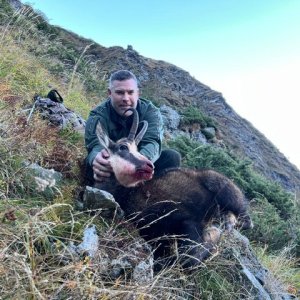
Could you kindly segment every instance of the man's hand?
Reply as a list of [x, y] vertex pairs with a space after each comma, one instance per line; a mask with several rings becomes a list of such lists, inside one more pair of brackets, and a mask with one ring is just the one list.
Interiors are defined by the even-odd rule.
[[94, 174], [94, 177], [95, 181], [101, 182], [104, 181], [110, 177], [112, 172], [113, 172], [109, 161], [108, 159], [109, 157], [109, 153], [104, 149], [97, 154], [94, 160], [92, 165]]

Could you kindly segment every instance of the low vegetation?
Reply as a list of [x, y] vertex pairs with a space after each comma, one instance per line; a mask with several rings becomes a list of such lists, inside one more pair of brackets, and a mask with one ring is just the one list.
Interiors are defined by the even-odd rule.
[[[221, 257], [207, 261], [203, 267], [189, 275], [176, 266], [159, 271], [151, 283], [138, 285], [126, 277], [111, 278], [96, 264], [92, 264], [87, 256], [77, 256], [69, 249], [70, 242], [80, 242], [85, 227], [94, 224], [101, 238], [103, 249], [122, 251], [121, 245], [132, 244], [137, 234], [128, 225], [102, 219], [97, 212], [93, 214], [76, 210], [74, 203], [80, 188], [80, 163], [85, 155], [83, 138], [69, 129], [61, 131], [51, 126], [35, 112], [29, 119], [34, 93], [45, 96], [51, 87], [56, 87], [64, 97], [65, 105], [86, 118], [89, 111], [105, 93], [105, 76], [85, 54], [86, 44], [77, 51], [72, 42], [62, 43], [67, 33], [47, 24], [44, 17], [27, 7], [20, 13], [13, 12], [5, 0], [1, 0], [0, 45], [0, 245], [0, 298], [7, 299], [194, 299], [247, 299], [249, 292], [236, 283], [238, 279], [232, 277], [232, 268], [229, 261]], [[216, 169], [231, 178], [242, 188], [250, 202], [251, 213], [256, 226], [254, 230], [246, 233], [264, 265], [269, 268], [286, 288], [295, 295], [300, 288], [298, 261], [300, 255], [299, 202], [295, 197], [253, 171], [250, 162], [238, 159], [228, 150], [199, 144], [185, 137], [167, 142], [182, 153], [185, 165], [194, 168], [204, 167]], [[64, 176], [60, 185], [43, 190], [39, 189], [36, 177], [27, 165], [34, 162], [47, 169], [53, 168]], [[214, 127], [213, 121], [188, 107], [184, 113], [186, 122], [199, 122]]]
[[207, 127], [216, 127], [216, 126], [212, 118], [209, 117], [204, 114], [198, 109], [192, 106], [188, 106], [183, 110], [181, 114], [182, 114], [181, 125], [189, 125], [195, 123], [199, 124], [202, 128]]

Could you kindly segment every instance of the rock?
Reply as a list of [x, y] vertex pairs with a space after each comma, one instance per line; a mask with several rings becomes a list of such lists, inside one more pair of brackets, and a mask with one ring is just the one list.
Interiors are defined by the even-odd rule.
[[34, 105], [32, 109], [37, 109], [42, 117], [48, 120], [52, 125], [56, 126], [61, 129], [64, 129], [70, 126], [72, 128], [83, 135], [84, 133], [86, 122], [81, 116], [67, 108], [65, 106], [63, 103], [55, 102], [48, 98], [43, 98], [39, 96], [36, 96]]
[[[251, 299], [265, 300], [289, 300], [294, 299], [294, 296], [287, 293], [283, 287], [259, 261], [257, 257], [251, 248], [249, 240], [235, 229], [229, 234], [224, 234], [222, 238], [221, 255], [234, 264], [233, 273], [234, 274], [234, 269], [240, 270], [241, 278], [237, 280], [241, 281], [246, 290], [251, 293], [252, 297]], [[240, 284], [237, 281], [236, 284]]]
[[154, 260], [152, 252], [150, 246], [141, 239], [137, 238], [134, 243], [132, 243], [124, 247], [117, 257], [113, 259], [109, 262], [109, 267], [110, 269], [109, 274], [111, 278], [115, 279], [124, 274], [126, 277], [131, 276], [132, 280], [139, 284], [143, 284], [151, 282], [153, 280], [154, 272], [153, 273]]
[[135, 267], [133, 271], [133, 280], [138, 283], [142, 284], [151, 282], [153, 278], [153, 267], [154, 263], [152, 255], [149, 259], [139, 262]]
[[58, 172], [53, 169], [46, 169], [42, 167], [35, 163], [31, 163], [25, 162], [25, 166], [29, 169], [31, 169], [35, 180], [36, 186], [36, 190], [44, 194], [46, 198], [52, 199], [52, 198], [55, 193], [57, 186], [59, 186], [62, 180], [62, 174]]
[[177, 130], [180, 122], [180, 116], [177, 111], [166, 105], [162, 105], [160, 108], [160, 109], [162, 116], [164, 125], [166, 130], [171, 131]]
[[82, 255], [80, 254], [86, 253], [92, 258], [93, 258], [98, 250], [99, 246], [99, 237], [97, 234], [95, 225], [93, 225], [93, 226], [85, 228], [83, 235], [83, 241], [79, 245], [75, 246], [73, 242], [71, 243], [70, 244], [69, 248], [73, 253], [76, 252], [76, 253]]
[[203, 133], [199, 131], [200, 132], [196, 132], [191, 134], [191, 138], [202, 144], [206, 144], [208, 143], [206, 138], [204, 134]]
[[124, 216], [124, 212], [123, 211], [115, 200], [112, 194], [109, 193], [103, 190], [102, 190], [88, 186], [87, 185], [83, 195], [83, 203], [82, 208], [85, 210], [96, 210], [100, 209], [102, 210], [101, 214], [102, 216], [112, 218], [110, 217], [115, 217], [118, 219], [122, 218]]
[[33, 170], [36, 176], [37, 176], [47, 181], [53, 186], [56, 184], [62, 183], [61, 182], [62, 178], [62, 174], [58, 172], [53, 169], [46, 169], [42, 167], [35, 163], [25, 163], [26, 167]]
[[8, 1], [11, 6], [14, 10], [19, 10], [23, 8], [21, 7], [25, 6], [18, 0], [10, 0]]

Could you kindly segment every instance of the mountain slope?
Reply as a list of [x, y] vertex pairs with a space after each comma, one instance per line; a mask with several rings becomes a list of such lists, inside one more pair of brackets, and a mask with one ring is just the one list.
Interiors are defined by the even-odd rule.
[[119, 47], [104, 48], [94, 44], [94, 49], [89, 50], [88, 53], [95, 55], [95, 59], [99, 59], [99, 67], [109, 73], [114, 70], [121, 69], [126, 69], [133, 70], [140, 80], [142, 87], [147, 95], [160, 103], [166, 103], [175, 107], [179, 108], [191, 105], [197, 107], [207, 115], [216, 120], [219, 125], [218, 128], [221, 132], [224, 142], [240, 156], [251, 160], [255, 168], [269, 179], [277, 181], [286, 189], [292, 191], [300, 191], [300, 171], [261, 133], [249, 122], [238, 115], [233, 108], [228, 105], [222, 94], [211, 89], [194, 78], [187, 72], [171, 64], [144, 57], [136, 52], [130, 46], [126, 49]]
[[[198, 108], [217, 122], [220, 133], [226, 146], [242, 158], [249, 159], [253, 164], [254, 168], [269, 179], [277, 182], [288, 191], [295, 192], [300, 192], [300, 171], [261, 133], [250, 123], [238, 115], [227, 103], [222, 94], [211, 89], [191, 76], [188, 72], [176, 66], [166, 62], [144, 57], [138, 53], [129, 45], [126, 50], [119, 46], [107, 48], [59, 27], [49, 25], [45, 17], [41, 14], [37, 27], [41, 36], [51, 35], [48, 48], [51, 48], [51, 61], [48, 67], [54, 72], [58, 69], [74, 67], [69, 61], [75, 61], [78, 68], [85, 80], [87, 87], [93, 96], [93, 105], [105, 97], [106, 81], [111, 72], [120, 69], [128, 69], [133, 71], [140, 80], [143, 96], [151, 99], [157, 104], [169, 104], [179, 111], [184, 107], [192, 105]], [[17, 0], [9, 0], [14, 8], [19, 8], [23, 5]], [[45, 56], [44, 50], [37, 50], [32, 48], [36, 55]], [[85, 62], [94, 66], [93, 72], [86, 68]], [[51, 65], [56, 57], [57, 65]], [[80, 58], [84, 63], [79, 64]]]
[[[8, 18], [0, 18], [0, 126], [0, 202], [1, 236], [0, 279], [1, 293], [6, 299], [41, 298], [109, 298], [122, 299], [126, 296], [159, 299], [220, 299], [255, 298], [254, 294], [268, 288], [268, 280], [276, 289], [267, 290], [274, 299], [287, 290], [295, 296], [299, 290], [299, 270], [296, 258], [300, 255], [299, 207], [291, 194], [258, 175], [246, 161], [236, 158], [236, 153], [245, 156], [236, 143], [246, 138], [239, 136], [241, 128], [246, 132], [253, 130], [256, 137], [262, 138], [247, 121], [240, 119], [226, 103], [221, 94], [200, 83], [183, 70], [165, 62], [145, 58], [129, 47], [125, 49], [118, 47], [105, 48], [66, 30], [50, 25], [30, 9], [10, 16], [9, 5], [2, 7], [9, 0], [0, 0], [1, 16], [4, 11]], [[176, 138], [177, 130], [166, 135], [168, 145], [182, 152], [184, 164], [193, 168], [219, 168], [242, 188], [249, 202], [249, 207], [255, 226], [250, 232], [245, 232], [254, 251], [242, 236], [240, 240], [225, 237], [217, 248], [221, 250], [198, 270], [188, 276], [176, 266], [153, 276], [149, 284], [135, 284], [130, 274], [134, 273], [136, 260], [132, 260], [131, 251], [135, 252], [140, 259], [149, 253], [140, 254], [132, 247], [138, 234], [127, 222], [102, 217], [103, 207], [91, 212], [85, 209], [80, 196], [85, 188], [81, 179], [82, 163], [86, 154], [83, 137], [68, 127], [64, 131], [50, 125], [47, 119], [42, 119], [32, 98], [35, 93], [46, 97], [50, 87], [56, 87], [63, 97], [65, 106], [86, 117], [91, 108], [106, 96], [107, 77], [114, 69], [131, 68], [141, 79], [143, 96], [154, 100], [157, 105], [167, 103], [184, 116], [179, 129], [192, 130], [191, 137], [201, 129], [216, 129], [217, 133], [214, 139], [207, 137], [203, 144], [186, 136]], [[91, 260], [84, 252], [78, 256], [73, 253], [85, 239], [84, 230], [92, 224], [99, 235], [99, 258]], [[237, 254], [247, 249], [271, 263], [258, 268], [257, 258], [250, 265], [248, 255], [245, 259]], [[119, 257], [123, 258], [129, 249], [131, 268], [125, 260], [126, 274], [119, 276], [110, 260], [119, 265]], [[52, 167], [59, 179], [45, 177], [36, 170], [52, 172]], [[271, 270], [285, 287], [281, 287], [266, 268]], [[178, 113], [168, 108], [173, 114], [179, 122]], [[260, 291], [256, 290], [259, 285], [264, 285]], [[117, 275], [112, 279], [111, 270]], [[246, 271], [251, 277], [244, 276]]]

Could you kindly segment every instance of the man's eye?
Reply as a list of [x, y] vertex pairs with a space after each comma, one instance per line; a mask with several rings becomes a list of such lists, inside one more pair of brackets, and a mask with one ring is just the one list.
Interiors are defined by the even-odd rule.
[[116, 94], [121, 95], [125, 94], [124, 93], [123, 91], [116, 91]]
[[119, 148], [119, 150], [124, 151], [129, 151], [129, 149], [127, 145], [120, 145]]

